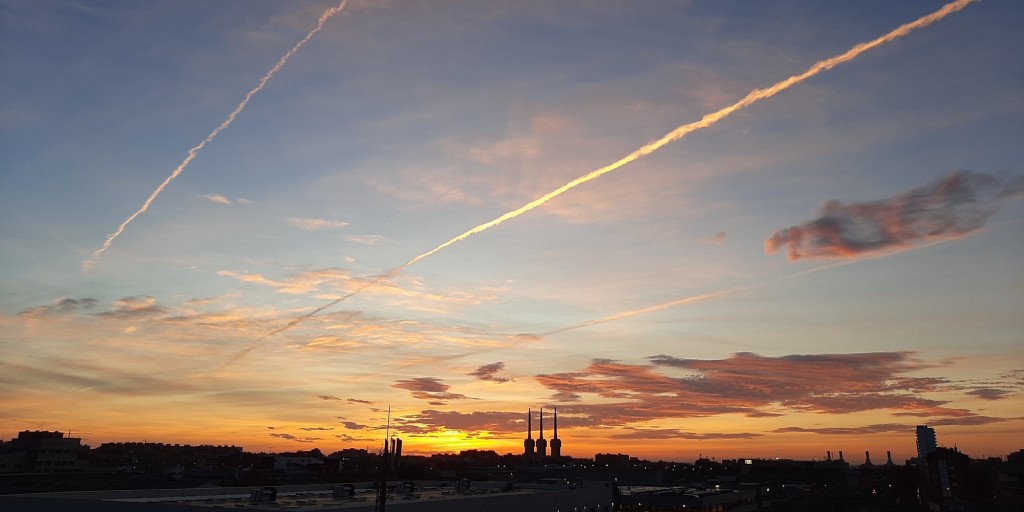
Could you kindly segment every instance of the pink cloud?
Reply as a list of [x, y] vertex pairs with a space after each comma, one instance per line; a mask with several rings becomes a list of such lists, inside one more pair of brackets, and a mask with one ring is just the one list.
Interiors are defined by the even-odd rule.
[[837, 200], [826, 201], [821, 207], [817, 218], [798, 225], [775, 231], [765, 241], [765, 253], [772, 254], [786, 247], [788, 260], [794, 261], [805, 258], [854, 258], [866, 253], [909, 248], [924, 242], [959, 238], [980, 230], [1004, 200], [1018, 198], [1021, 187], [1017, 181], [1004, 185], [996, 178], [984, 173], [969, 171], [957, 171], [930, 185], [915, 188], [887, 199], [858, 203], [843, 203]]

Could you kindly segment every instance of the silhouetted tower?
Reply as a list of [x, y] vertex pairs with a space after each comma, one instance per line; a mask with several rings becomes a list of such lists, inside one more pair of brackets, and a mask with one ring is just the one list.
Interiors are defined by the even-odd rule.
[[561, 441], [558, 437], [557, 422], [557, 406], [554, 409], [554, 436], [550, 443], [551, 453], [551, 457], [556, 460], [561, 458]]
[[865, 461], [864, 465], [869, 467], [873, 466], [872, 461], [871, 463], [870, 454], [866, 449], [865, 454]]
[[544, 438], [543, 429], [543, 408], [541, 408], [540, 413], [540, 431], [539, 436], [536, 442], [536, 456], [538, 461], [543, 461], [547, 455], [547, 442]]
[[844, 454], [842, 450], [840, 450], [839, 453], [839, 461], [841, 462], [845, 462], [844, 458]]
[[832, 462], [833, 460], [831, 451], [827, 451], [827, 460], [828, 462]]
[[937, 447], [937, 442], [935, 430], [924, 425], [916, 426], [916, 440], [918, 459], [923, 463], [927, 455], [935, 451]]
[[891, 452], [892, 451], [887, 451], [887, 461], [886, 465], [892, 467], [890, 466], [894, 466], [894, 463], [892, 459]]
[[528, 436], [524, 441], [524, 463], [529, 463], [534, 460], [535, 450], [535, 443], [532, 437], [532, 409], [528, 409]]

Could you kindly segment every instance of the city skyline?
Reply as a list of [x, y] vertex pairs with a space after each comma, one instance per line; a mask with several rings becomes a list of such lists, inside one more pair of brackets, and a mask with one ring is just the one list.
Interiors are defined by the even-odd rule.
[[842, 5], [789, 2], [518, 3], [510, 4], [346, 2], [0, 2], [0, 99], [3, 109], [0, 191], [0, 383], [5, 388], [0, 439], [35, 429], [81, 432], [86, 444], [133, 440], [329, 451], [377, 446], [389, 422], [409, 453], [483, 449], [522, 454], [527, 410], [558, 408], [564, 456], [619, 452], [650, 459], [773, 457], [808, 459], [844, 451], [848, 460], [889, 451], [898, 462], [916, 455], [915, 426], [928, 424], [946, 444], [977, 457], [1016, 452], [1024, 423], [1024, 147], [1023, 60], [1007, 50], [1024, 46], [1024, 8], [1013, 2], [873, 2]]

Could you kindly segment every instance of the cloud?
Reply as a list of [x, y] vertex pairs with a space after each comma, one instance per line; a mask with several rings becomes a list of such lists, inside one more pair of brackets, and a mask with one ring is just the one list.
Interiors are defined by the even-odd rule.
[[379, 235], [347, 235], [343, 238], [347, 241], [359, 244], [371, 246], [377, 245], [388, 240], [386, 237]]
[[29, 318], [44, 316], [72, 314], [84, 310], [92, 310], [98, 302], [96, 299], [90, 298], [75, 299], [66, 297], [61, 297], [49, 305], [40, 306], [24, 310], [19, 315]]
[[131, 371], [111, 366], [105, 366], [75, 359], [48, 358], [44, 367], [0, 361], [0, 387], [15, 389], [22, 387], [27, 383], [35, 383], [32, 389], [39, 390], [48, 389], [64, 393], [90, 391], [106, 395], [130, 397], [163, 396], [194, 392], [196, 388], [190, 383], [180, 378], [161, 379], [144, 370]]
[[165, 307], [157, 305], [155, 297], [149, 296], [133, 296], [121, 298], [112, 304], [113, 309], [105, 312], [96, 313], [97, 316], [125, 319], [141, 318], [166, 315], [168, 311]]
[[342, 421], [341, 423], [346, 429], [353, 430], [362, 430], [367, 428], [367, 426], [355, 422], [349, 421]]
[[227, 205], [232, 205], [232, 202], [224, 196], [220, 194], [202, 194], [198, 196], [209, 201], [216, 203]]
[[320, 438], [300, 438], [288, 433], [271, 433], [269, 434], [271, 437], [293, 441], [301, 443], [311, 443]]
[[336, 397], [332, 395], [317, 395], [317, 397], [323, 400], [340, 401], [343, 399]]
[[398, 427], [402, 432], [423, 434], [442, 430], [483, 431], [503, 433], [517, 433], [526, 430], [524, 413], [497, 411], [477, 411], [466, 413], [454, 411], [423, 410], [419, 414], [405, 415], [397, 419]]
[[313, 337], [304, 343], [303, 349], [309, 351], [337, 352], [344, 353], [356, 350], [367, 350], [371, 348], [408, 347], [416, 346], [444, 348], [459, 347], [488, 347], [513, 346], [538, 340], [535, 336], [487, 331], [476, 327], [453, 325], [435, 325], [417, 320], [389, 319], [370, 317], [355, 312], [333, 313], [323, 318], [325, 327], [330, 333]]
[[1020, 179], [1005, 185], [996, 178], [987, 174], [971, 171], [957, 171], [928, 186], [918, 187], [890, 198], [877, 201], [845, 204], [837, 200], [826, 201], [820, 208], [818, 217], [802, 224], [775, 231], [765, 240], [765, 253], [772, 254], [786, 247], [788, 260], [795, 261], [804, 258], [854, 258], [867, 253], [908, 248], [929, 241], [956, 239], [980, 230], [1005, 199], [1018, 198], [1021, 193]]
[[349, 225], [349, 222], [339, 221], [333, 221], [315, 218], [304, 218], [290, 217], [288, 220], [289, 224], [308, 231], [315, 231], [323, 229], [338, 229], [343, 228]]
[[417, 280], [407, 279], [395, 281], [384, 281], [380, 278], [352, 276], [347, 270], [334, 267], [307, 270], [289, 275], [282, 279], [269, 278], [261, 274], [223, 270], [216, 272], [221, 276], [233, 278], [246, 283], [266, 286], [277, 289], [279, 293], [294, 294], [318, 294], [318, 298], [334, 298], [347, 296], [361, 290], [365, 293], [385, 297], [399, 305], [426, 310], [435, 313], [446, 307], [453, 305], [475, 305], [496, 300], [498, 295], [495, 290], [468, 291], [462, 290], [446, 290], [442, 292], [427, 291], [427, 286]]
[[978, 388], [966, 392], [966, 394], [985, 400], [995, 401], [1003, 399], [1013, 394], [1011, 391], [1003, 389], [989, 388]]
[[443, 401], [448, 400], [458, 400], [471, 398], [464, 395], [456, 393], [449, 393], [450, 386], [433, 377], [418, 377], [407, 380], [399, 380], [392, 384], [392, 387], [409, 390], [414, 398], [425, 400], [432, 400], [431, 405], [445, 405]]
[[348, 398], [346, 401], [350, 403], [368, 404], [372, 404], [372, 401], [357, 399], [352, 398]]
[[333, 430], [333, 427], [299, 427], [299, 430], [308, 431], [328, 431]]
[[727, 240], [727, 233], [723, 231], [719, 231], [712, 236], [703, 240], [704, 243], [712, 245], [724, 245]]
[[[942, 378], [911, 377], [906, 374], [937, 367], [916, 359], [908, 351], [854, 354], [793, 355], [766, 357], [750, 353], [738, 353], [724, 359], [701, 360], [659, 355], [649, 357], [650, 365], [634, 365], [606, 359], [596, 359], [580, 371], [536, 375], [535, 380], [555, 393], [554, 398], [571, 402], [559, 407], [560, 411], [597, 425], [622, 426], [632, 423], [670, 418], [692, 418], [739, 413], [749, 417], [775, 417], [794, 412], [828, 414], [845, 414], [877, 410], [886, 411], [895, 416], [916, 416], [932, 418], [969, 418], [971, 411], [946, 407], [946, 401], [927, 398], [923, 394], [956, 390], [957, 385]], [[598, 403], [586, 403], [585, 395], [596, 395]]]
[[914, 431], [915, 426], [895, 423], [887, 423], [885, 424], [876, 424], [864, 426], [852, 427], [803, 428], [795, 426], [778, 428], [772, 431], [774, 433], [810, 433], [824, 435], [857, 435], [900, 432], [909, 434]]
[[986, 425], [990, 424], [1024, 420], [1024, 417], [1000, 418], [972, 414], [961, 417], [941, 418], [928, 420], [928, 425], [941, 426], [967, 426]]
[[480, 366], [474, 371], [469, 373], [468, 375], [473, 376], [480, 380], [487, 381], [497, 382], [499, 383], [508, 382], [512, 379], [505, 377], [496, 376], [495, 374], [503, 370], [504, 366], [504, 362], [498, 362]]
[[716, 433], [712, 432], [698, 433], [690, 432], [677, 429], [650, 429], [628, 428], [631, 432], [623, 434], [617, 434], [609, 436], [614, 439], [635, 439], [652, 440], [675, 439], [705, 440], [716, 439], [754, 439], [762, 436], [764, 434], [752, 433]]

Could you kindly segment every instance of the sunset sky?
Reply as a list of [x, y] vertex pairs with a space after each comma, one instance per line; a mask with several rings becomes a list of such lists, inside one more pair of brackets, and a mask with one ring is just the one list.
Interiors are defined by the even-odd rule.
[[[687, 462], [703, 456], [813, 458], [841, 450], [858, 465], [867, 449], [878, 464], [890, 449], [897, 464], [914, 454], [914, 425], [935, 427], [939, 442], [975, 456], [998, 456], [1024, 448], [1024, 21], [1024, 4], [1015, 0], [976, 2], [712, 121], [705, 116], [944, 7], [943, 1], [440, 1], [352, 0], [336, 13], [337, 1], [226, 0], [222, 1], [0, 0], [0, 439], [37, 429], [68, 431], [93, 446], [110, 441], [235, 444], [253, 452], [378, 447], [388, 415], [410, 453], [480, 448], [521, 454], [528, 408], [557, 408], [564, 454], [586, 458], [603, 451]], [[486, 224], [691, 123], [707, 123], [501, 224]]]

